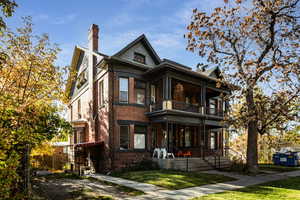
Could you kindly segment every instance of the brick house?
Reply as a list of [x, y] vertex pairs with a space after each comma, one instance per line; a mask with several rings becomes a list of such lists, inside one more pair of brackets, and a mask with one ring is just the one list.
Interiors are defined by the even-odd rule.
[[88, 48], [76, 46], [72, 58], [71, 67], [76, 70], [76, 79], [72, 84], [70, 95], [69, 114], [75, 132], [70, 139], [74, 152], [73, 152], [75, 168], [79, 170], [79, 166], [89, 166], [98, 171], [116, 170], [144, 159], [150, 159], [154, 148], [164, 148], [178, 156], [188, 151], [192, 157], [201, 158], [217, 153], [223, 156], [224, 148], [224, 128], [221, 122], [227, 105], [221, 98], [221, 94], [229, 93], [228, 88], [216, 88], [216, 80], [221, 76], [218, 68], [207, 70], [198, 69], [194, 72], [191, 68], [167, 59], [161, 59], [152, 47], [144, 34], [139, 37], [112, 56], [102, 54], [98, 47], [98, 38], [99, 30], [98, 26], [93, 24], [89, 30], [88, 38], [89, 42]]

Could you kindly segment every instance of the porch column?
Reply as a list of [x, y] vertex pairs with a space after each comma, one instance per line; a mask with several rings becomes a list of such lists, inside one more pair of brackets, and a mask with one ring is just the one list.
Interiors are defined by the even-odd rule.
[[173, 132], [173, 123], [170, 123], [169, 126], [170, 126], [169, 131], [169, 135], [168, 133], [169, 137], [169, 138], [168, 142], [169, 140], [168, 145], [169, 143], [168, 150], [169, 152], [173, 152], [174, 149], [173, 148], [174, 144], [173, 146], [173, 137], [174, 139]]
[[167, 152], [169, 152], [169, 123], [170, 122], [166, 121], [166, 144]]
[[204, 85], [202, 86], [200, 92], [201, 90], [200, 105], [202, 110], [202, 114], [206, 114], [205, 110], [206, 112], [206, 86]]
[[205, 120], [203, 120], [202, 123], [203, 137], [202, 145], [203, 153], [203, 157], [205, 157], [206, 143], [206, 132], [205, 128], [206, 130], [205, 124]]
[[163, 77], [163, 99], [166, 100], [170, 100], [172, 98], [171, 95], [172, 94], [171, 91], [172, 93], [171, 88], [171, 81], [172, 81], [170, 77], [167, 75]]
[[167, 75], [168, 81], [168, 100], [171, 100], [172, 98], [172, 85], [171, 87], [172, 82], [172, 78], [168, 76]]

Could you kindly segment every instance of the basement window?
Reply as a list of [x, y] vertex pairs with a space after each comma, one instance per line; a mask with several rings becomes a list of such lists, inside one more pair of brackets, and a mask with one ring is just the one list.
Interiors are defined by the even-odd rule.
[[146, 62], [146, 60], [145, 55], [135, 52], [134, 55], [134, 59], [133, 60], [140, 63], [145, 64]]

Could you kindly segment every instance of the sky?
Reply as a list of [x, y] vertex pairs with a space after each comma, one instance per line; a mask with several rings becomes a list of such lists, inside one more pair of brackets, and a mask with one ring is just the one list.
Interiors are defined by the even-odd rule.
[[224, 0], [88, 0], [84, 1], [74, 0], [30, 0], [24, 1], [16, 0], [18, 7], [15, 11], [14, 16], [6, 20], [8, 27], [13, 29], [21, 26], [21, 16], [31, 16], [34, 24], [34, 33], [39, 34], [48, 33], [51, 43], [57, 43], [62, 50], [59, 55], [56, 64], [63, 66], [70, 65], [74, 47], [76, 44], [87, 48], [87, 35], [89, 27], [94, 23], [98, 25], [100, 30], [99, 37], [99, 51], [108, 55], [112, 55], [117, 52], [140, 35], [145, 34], [153, 47], [161, 58], [167, 58], [191, 67], [195, 69], [197, 63], [202, 62], [200, 57], [195, 53], [186, 51], [187, 40], [182, 37], [186, 32], [186, 27], [189, 23], [193, 7], [208, 12], [218, 6], [223, 5]]

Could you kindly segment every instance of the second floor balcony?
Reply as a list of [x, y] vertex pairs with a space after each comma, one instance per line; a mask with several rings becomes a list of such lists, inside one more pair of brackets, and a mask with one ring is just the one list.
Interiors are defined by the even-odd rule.
[[219, 117], [223, 118], [227, 107], [225, 102], [222, 97], [224, 93], [221, 89], [215, 88], [213, 84], [209, 84], [206, 82], [198, 82], [193, 83], [189, 80], [180, 80], [173, 76], [166, 76], [165, 78], [159, 79], [152, 83], [151, 87], [150, 102], [150, 112], [157, 112], [165, 110], [182, 111], [192, 113], [196, 113], [204, 115]]
[[156, 102], [150, 105], [150, 112], [153, 112], [163, 110], [176, 110], [188, 112], [197, 113], [204, 115], [209, 115], [214, 116], [223, 117], [225, 113], [225, 109], [224, 111], [223, 108], [217, 108], [213, 106], [203, 106], [196, 104], [189, 103], [173, 100], [164, 100], [162, 101]]

